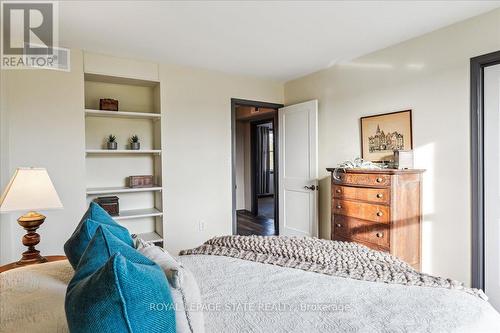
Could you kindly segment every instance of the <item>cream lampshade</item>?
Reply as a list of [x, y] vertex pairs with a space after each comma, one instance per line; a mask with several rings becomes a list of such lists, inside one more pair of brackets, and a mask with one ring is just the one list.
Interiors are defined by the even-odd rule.
[[44, 221], [45, 216], [34, 211], [37, 210], [47, 210], [64, 208], [45, 168], [18, 168], [0, 198], [0, 212], [29, 212], [19, 218], [18, 222], [28, 233], [23, 236], [22, 243], [29, 248], [23, 253], [22, 258], [18, 263], [20, 265], [39, 263], [47, 261], [35, 247], [40, 241], [40, 236], [35, 232]]

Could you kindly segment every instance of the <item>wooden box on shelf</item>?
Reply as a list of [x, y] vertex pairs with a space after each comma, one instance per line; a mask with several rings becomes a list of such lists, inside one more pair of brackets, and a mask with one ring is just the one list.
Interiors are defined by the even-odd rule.
[[100, 103], [99, 104], [100, 110], [111, 111], [118, 111], [118, 100], [112, 99], [100, 99]]
[[97, 197], [94, 201], [98, 204], [106, 211], [112, 216], [118, 216], [119, 214], [119, 198], [116, 196], [107, 196], [103, 197]]
[[153, 176], [151, 175], [139, 175], [135, 176], [129, 176], [129, 187], [132, 188], [142, 188], [153, 187]]

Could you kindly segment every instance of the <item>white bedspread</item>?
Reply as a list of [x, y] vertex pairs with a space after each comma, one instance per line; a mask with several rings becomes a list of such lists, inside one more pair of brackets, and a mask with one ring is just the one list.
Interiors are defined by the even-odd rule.
[[369, 282], [336, 277], [290, 268], [286, 268], [221, 256], [188, 255], [179, 257], [180, 261], [193, 272], [198, 281], [205, 309], [205, 324], [207, 332], [468, 332], [500, 332], [500, 316], [489, 303], [479, 298], [460, 291], [438, 288], [418, 287]]
[[[336, 277], [290, 268], [286, 268], [220, 256], [191, 255], [178, 257], [180, 261], [192, 271], [199, 285], [203, 300], [206, 332], [408, 332], [500, 332], [500, 316], [486, 301], [461, 291], [438, 288], [417, 287], [369, 282]], [[66, 260], [52, 263], [16, 269], [0, 274], [0, 332], [67, 332], [64, 310], [64, 297], [67, 284], [74, 271]]]
[[73, 269], [67, 260], [59, 261], [13, 269], [0, 274], [0, 332], [4, 333], [44, 332], [59, 333], [68, 332], [64, 308], [64, 302], [67, 285], [74, 273]]

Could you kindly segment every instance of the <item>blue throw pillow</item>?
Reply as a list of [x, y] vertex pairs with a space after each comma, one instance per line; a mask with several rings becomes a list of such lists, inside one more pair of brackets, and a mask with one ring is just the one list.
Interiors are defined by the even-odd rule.
[[65, 303], [66, 316], [70, 332], [75, 333], [101, 332], [118, 333], [130, 332], [134, 333], [159, 332], [166, 333], [175, 332], [175, 310], [168, 283], [164, 274], [159, 266], [119, 239], [106, 229], [99, 226], [81, 259], [74, 276], [68, 286]]
[[92, 202], [71, 237], [68, 239], [64, 245], [64, 251], [70, 263], [75, 270], [82, 256], [82, 255], [97, 229], [98, 226], [103, 225], [112, 233], [130, 246], [133, 246], [133, 241], [127, 229], [115, 222], [109, 214], [96, 203]]

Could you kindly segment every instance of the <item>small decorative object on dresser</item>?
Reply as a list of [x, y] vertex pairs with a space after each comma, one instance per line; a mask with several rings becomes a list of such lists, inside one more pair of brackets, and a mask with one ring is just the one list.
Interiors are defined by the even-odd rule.
[[117, 145], [116, 136], [112, 134], [110, 134], [107, 138], [107, 144], [106, 146], [108, 150], [115, 150], [117, 149]]
[[100, 99], [100, 103], [99, 104], [100, 110], [111, 111], [118, 111], [118, 100], [107, 98], [105, 99]]
[[139, 138], [137, 135], [133, 135], [130, 139], [130, 149], [133, 150], [138, 150], [140, 149], [140, 145]]
[[394, 162], [395, 166], [399, 169], [409, 169], [413, 168], [413, 151], [411, 150], [402, 150], [400, 151], [394, 151]]
[[106, 196], [104, 197], [97, 197], [94, 201], [106, 211], [109, 215], [114, 216], [119, 216], [119, 198], [116, 196]]
[[0, 212], [30, 211], [17, 219], [18, 224], [24, 228], [27, 232], [22, 238], [22, 242], [24, 246], [28, 247], [28, 250], [22, 253], [22, 258], [15, 265], [21, 266], [40, 263], [47, 262], [46, 258], [40, 255], [40, 251], [36, 250], [35, 247], [40, 241], [40, 236], [36, 231], [44, 222], [46, 217], [33, 210], [43, 210], [60, 209], [64, 207], [61, 202], [50, 178], [45, 168], [17, 168], [0, 199]]
[[139, 188], [152, 187], [153, 185], [153, 176], [151, 175], [138, 175], [136, 176], [129, 176], [129, 187], [132, 188]]
[[327, 168], [332, 174], [331, 198], [332, 202], [331, 214], [332, 232], [332, 239], [342, 241], [353, 241], [365, 245], [370, 248], [387, 252], [405, 261], [416, 269], [420, 271], [421, 259], [421, 196], [422, 174], [425, 170], [367, 169], [349, 169]]

